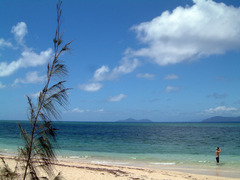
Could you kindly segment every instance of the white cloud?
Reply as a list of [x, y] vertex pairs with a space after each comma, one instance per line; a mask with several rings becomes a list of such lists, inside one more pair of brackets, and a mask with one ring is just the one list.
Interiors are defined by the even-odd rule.
[[32, 71], [34, 72], [28, 72], [26, 75], [25, 79], [23, 79], [19, 78], [14, 81], [13, 85], [15, 85], [19, 83], [27, 84], [30, 83], [35, 83], [33, 84], [40, 83], [44, 83], [42, 82], [46, 81], [47, 77], [45, 76], [47, 75], [39, 76], [37, 71]]
[[8, 76], [12, 74], [19, 68], [20, 68], [21, 65], [19, 64], [21, 64], [20, 61], [14, 61], [8, 64], [5, 62], [1, 62], [0, 65], [0, 77]]
[[229, 50], [240, 49], [240, 19], [235, 17], [240, 17], [240, 8], [236, 8], [232, 6], [228, 6], [222, 3], [217, 3], [211, 0], [193, 0], [194, 6], [178, 7], [171, 12], [166, 11], [151, 21], [142, 23], [131, 28], [137, 32], [137, 38], [147, 47], [137, 50], [128, 50], [128, 55], [135, 57], [148, 57], [154, 62], [161, 66], [170, 64], [174, 64], [186, 61], [190, 61], [203, 56], [208, 56], [214, 54], [222, 54]]
[[3, 39], [4, 38], [0, 38], [0, 48], [9, 47], [13, 47], [12, 43]]
[[150, 79], [154, 79], [155, 75], [154, 74], [144, 73], [145, 74], [140, 73], [138, 74], [137, 75], [138, 78]]
[[130, 60], [125, 58], [125, 60], [124, 58], [121, 62], [121, 65], [117, 67], [115, 67], [110, 75], [110, 79], [118, 78], [121, 75], [130, 73], [134, 71], [140, 64], [138, 60], [136, 59]]
[[25, 22], [20, 22], [15, 26], [13, 26], [11, 32], [14, 34], [15, 38], [19, 44], [23, 44], [24, 43], [23, 40], [25, 36], [28, 32], [27, 30], [27, 26]]
[[130, 60], [126, 58], [123, 58], [120, 63], [120, 65], [111, 70], [110, 70], [108, 66], [104, 65], [97, 69], [94, 74], [92, 79], [90, 80], [94, 82], [93, 83], [85, 84], [80, 85], [79, 88], [83, 90], [91, 92], [95, 92], [99, 90], [103, 87], [103, 84], [98, 83], [96, 82], [102, 81], [111, 80], [119, 78], [122, 74], [123, 75], [133, 72], [140, 64], [140, 62], [136, 59]]
[[169, 74], [171, 75], [167, 75], [163, 78], [166, 80], [174, 80], [180, 78], [178, 76], [174, 74]]
[[179, 87], [168, 86], [164, 89], [166, 90], [164, 91], [169, 93], [170, 92], [174, 92], [179, 90]]
[[207, 110], [204, 111], [211, 114], [216, 113], [220, 113], [218, 114], [233, 112], [239, 110], [237, 108], [233, 107], [219, 106], [215, 108], [210, 108]]
[[103, 87], [103, 85], [99, 83], [88, 83], [90, 84], [85, 84], [79, 85], [79, 88], [82, 90], [90, 92], [95, 92], [99, 90]]
[[104, 112], [104, 109], [102, 107], [101, 109], [99, 109], [95, 112]]
[[38, 98], [40, 94], [40, 90], [39, 92], [30, 94], [29, 96], [36, 99], [37, 98]]
[[102, 67], [96, 70], [94, 74], [94, 80], [97, 81], [103, 81], [108, 78], [107, 77], [107, 76], [109, 72], [109, 70], [108, 66], [102, 66]]
[[51, 58], [52, 54], [53, 53], [51, 48], [50, 48], [45, 51], [40, 52], [40, 54], [38, 54], [29, 49], [23, 51], [20, 58], [19, 59], [8, 64], [5, 62], [1, 62], [0, 65], [0, 77], [12, 75], [17, 69], [24, 67], [25, 68], [30, 67], [34, 67], [46, 64], [49, 60]]
[[[0, 62], [0, 77], [7, 76], [11, 75], [12, 74], [17, 70], [20, 68], [24, 68], [33, 67], [44, 65], [48, 62], [51, 57], [53, 53], [52, 49], [50, 48], [44, 51], [42, 51], [38, 54], [32, 50], [33, 49], [27, 47], [24, 43], [24, 39], [27, 33], [28, 33], [27, 28], [27, 26], [25, 22], [20, 22], [15, 26], [13, 26], [11, 31], [14, 35], [16, 40], [20, 45], [24, 46], [24, 50], [22, 52], [20, 57], [16, 60], [8, 63], [9, 62]], [[3, 40], [5, 39], [0, 39], [0, 47], [12, 47], [12, 45], [10, 42]]]
[[111, 97], [108, 98], [108, 101], [112, 102], [116, 102], [120, 101], [125, 98], [127, 97], [127, 96], [123, 94], [119, 94], [119, 95]]
[[91, 110], [87, 109], [87, 110], [80, 109], [77, 107], [69, 111], [65, 111], [65, 113], [99, 113], [104, 112], [104, 109], [103, 108], [96, 110]]
[[0, 89], [2, 89], [6, 87], [6, 85], [3, 85], [1, 81], [0, 84]]
[[40, 52], [40, 54], [37, 54], [31, 50], [29, 50], [22, 52], [22, 58], [19, 59], [20, 63], [21, 61], [21, 66], [26, 67], [34, 67], [42, 65], [45, 65], [49, 60], [52, 55], [52, 49], [50, 48], [45, 51]]
[[126, 58], [125, 58], [121, 60], [120, 65], [116, 67], [111, 71], [110, 70], [108, 66], [103, 66], [95, 71], [93, 81], [100, 81], [111, 80], [119, 78], [119, 76], [133, 72], [140, 64], [140, 62], [136, 59], [130, 60]]
[[70, 112], [74, 112], [81, 113], [86, 112], [84, 110], [77, 108], [75, 108]]

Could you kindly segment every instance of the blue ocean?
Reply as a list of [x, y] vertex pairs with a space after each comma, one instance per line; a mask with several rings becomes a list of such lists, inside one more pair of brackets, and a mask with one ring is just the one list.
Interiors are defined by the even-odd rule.
[[[240, 166], [240, 123], [119, 123], [69, 122], [59, 121], [54, 123], [56, 128], [60, 130], [57, 132], [58, 148], [56, 151], [59, 158], [65, 158], [90, 162], [95, 163], [119, 165], [135, 165], [154, 168], [162, 168], [179, 170], [192, 169], [192, 172], [199, 170], [208, 174], [215, 173], [220, 173], [221, 176], [234, 177], [240, 178], [240, 173], [238, 173]], [[22, 145], [22, 141], [20, 137], [20, 132], [16, 121], [6, 121], [2, 120], [0, 123], [0, 154], [17, 154], [17, 148]], [[222, 151], [220, 155], [220, 164], [216, 166], [215, 155], [216, 147], [220, 147]], [[17, 121], [23, 126], [28, 128], [30, 124], [26, 121]]]

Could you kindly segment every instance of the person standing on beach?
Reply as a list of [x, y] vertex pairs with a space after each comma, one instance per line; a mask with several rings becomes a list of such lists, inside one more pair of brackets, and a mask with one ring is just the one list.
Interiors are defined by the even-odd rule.
[[217, 165], [219, 162], [219, 154], [221, 153], [221, 149], [218, 147], [217, 146], [216, 153], [216, 159]]

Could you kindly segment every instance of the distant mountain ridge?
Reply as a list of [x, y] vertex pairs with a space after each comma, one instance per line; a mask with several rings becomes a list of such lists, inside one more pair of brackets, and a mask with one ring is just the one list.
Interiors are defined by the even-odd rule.
[[129, 118], [124, 120], [119, 120], [115, 122], [124, 122], [137, 123], [143, 123], [152, 122], [152, 121], [148, 119], [144, 119], [138, 120], [132, 118]]
[[216, 117], [212, 117], [204, 120], [201, 122], [209, 123], [207, 122], [212, 123], [233, 123], [240, 122], [240, 117], [229, 117], [215, 116]]

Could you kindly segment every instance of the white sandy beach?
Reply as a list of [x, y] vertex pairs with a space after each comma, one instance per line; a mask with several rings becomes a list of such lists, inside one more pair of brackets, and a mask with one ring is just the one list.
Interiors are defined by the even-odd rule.
[[[59, 160], [56, 164], [55, 162], [54, 168], [55, 174], [61, 173], [63, 177], [67, 180], [125, 180], [187, 180], [235, 180], [240, 178], [232, 178], [222, 177], [217, 174], [215, 176], [191, 173], [187, 173], [180, 170], [166, 170], [137, 167], [118, 166], [99, 164], [95, 164], [83, 162], [78, 161], [78, 162], [65, 159], [67, 160]], [[2, 156], [6, 161], [10, 168], [14, 168], [16, 163], [13, 157], [7, 156]]]

